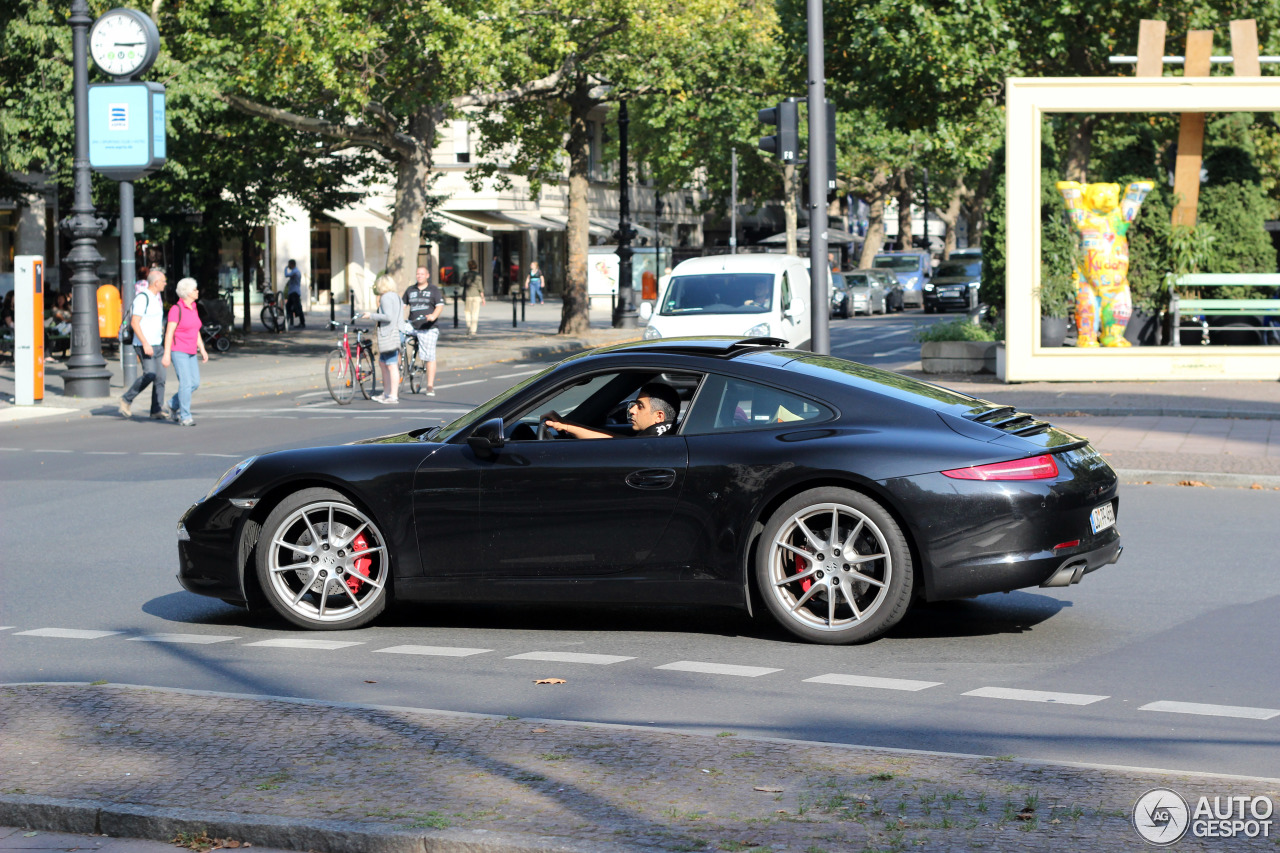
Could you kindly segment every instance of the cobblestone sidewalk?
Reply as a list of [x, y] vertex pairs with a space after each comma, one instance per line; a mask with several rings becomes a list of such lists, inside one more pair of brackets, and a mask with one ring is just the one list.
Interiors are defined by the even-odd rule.
[[[1146, 849], [1129, 818], [1137, 797], [1154, 787], [1170, 787], [1186, 797], [1244, 794], [1280, 797], [1280, 780], [1252, 780], [944, 755], [740, 737], [729, 731], [711, 737], [645, 729], [97, 685], [24, 685], [0, 687], [0, 825], [162, 839], [195, 832], [288, 849], [327, 851], [799, 851], [926, 850], [1113, 851]], [[1197, 839], [1188, 835], [1176, 846], [1179, 851], [1280, 850], [1273, 838]]]

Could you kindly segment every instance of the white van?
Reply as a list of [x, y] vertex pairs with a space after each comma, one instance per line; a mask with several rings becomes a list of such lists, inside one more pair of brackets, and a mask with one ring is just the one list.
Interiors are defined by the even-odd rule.
[[805, 298], [811, 287], [804, 259], [791, 255], [745, 254], [712, 256], [686, 260], [675, 268], [650, 313], [642, 305], [641, 316], [649, 315], [643, 337], [648, 340], [671, 337], [722, 336], [769, 336], [785, 339], [793, 348], [808, 348], [811, 343], [811, 319]]

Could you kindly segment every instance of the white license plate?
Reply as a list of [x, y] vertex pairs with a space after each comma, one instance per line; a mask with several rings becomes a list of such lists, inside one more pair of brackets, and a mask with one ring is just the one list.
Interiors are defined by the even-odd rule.
[[1093, 533], [1097, 533], [1112, 527], [1115, 525], [1115, 517], [1114, 508], [1112, 503], [1108, 503], [1095, 508], [1091, 513], [1090, 520]]

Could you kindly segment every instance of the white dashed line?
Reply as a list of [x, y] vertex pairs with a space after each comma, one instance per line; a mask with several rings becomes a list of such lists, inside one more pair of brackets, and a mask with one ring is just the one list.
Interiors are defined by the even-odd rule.
[[120, 634], [120, 631], [111, 631], [57, 628], [41, 628], [17, 633], [13, 636], [27, 636], [74, 639], [95, 639]]
[[74, 451], [67, 449], [36, 449], [31, 452], [40, 453], [60, 453], [69, 454]]
[[900, 336], [906, 330], [898, 330], [862, 337], [858, 337], [854, 340], [837, 344], [831, 346], [832, 349], [843, 349], [866, 344], [872, 342], [891, 337]]
[[265, 419], [288, 419], [292, 420], [297, 418], [296, 416], [280, 415], [263, 415], [262, 418]]
[[10, 447], [0, 447], [0, 451], [18, 452], [22, 452], [22, 448]]
[[202, 453], [198, 453], [197, 456], [219, 458], [241, 458], [241, 456], [237, 454]]
[[508, 656], [508, 660], [526, 660], [603, 665], [607, 665], [635, 659], [634, 657], [597, 654], [547, 651], [537, 651]]
[[378, 653], [383, 653], [430, 656], [463, 657], [491, 652], [491, 649], [455, 647], [426, 646], [418, 645], [402, 645], [372, 650]]
[[1087, 705], [1110, 698], [1104, 695], [1097, 695], [1026, 690], [996, 687], [984, 687], [961, 694], [965, 696], [1033, 702], [1078, 705]]
[[693, 661], [679, 661], [654, 667], [660, 670], [668, 670], [747, 677], [757, 677], [781, 671], [780, 669]]
[[127, 452], [123, 451], [83, 451], [88, 455], [127, 455]]
[[941, 682], [922, 681], [833, 673], [807, 678], [805, 682], [821, 683], [847, 686], [906, 691], [918, 691], [941, 685]]
[[178, 452], [158, 451], [145, 451], [138, 454], [141, 455], [170, 456], [178, 456], [183, 454]]
[[0, 626], [0, 631], [11, 630], [16, 626]]
[[231, 641], [239, 638], [235, 636], [228, 636], [170, 633], [159, 633], [128, 638], [131, 641], [161, 643], [188, 644], [210, 644]]
[[439, 385], [435, 386], [437, 390], [454, 388], [486, 382], [493, 381], [492, 379], [479, 379], [475, 380], [472, 380], [449, 384]]
[[288, 648], [310, 650], [334, 650], [363, 644], [360, 642], [311, 639], [278, 638], [249, 643], [244, 645], [251, 646], [278, 648]]
[[1280, 710], [1273, 709], [1166, 701], [1157, 701], [1137, 708], [1141, 711], [1150, 711], [1248, 719], [1267, 720], [1280, 716]]

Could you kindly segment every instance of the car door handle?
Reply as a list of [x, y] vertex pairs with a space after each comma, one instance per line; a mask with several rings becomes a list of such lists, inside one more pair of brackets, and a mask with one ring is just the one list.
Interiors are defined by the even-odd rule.
[[656, 468], [638, 470], [628, 474], [625, 480], [628, 485], [634, 488], [646, 490], [658, 490], [670, 487], [676, 481], [676, 472], [672, 469]]

